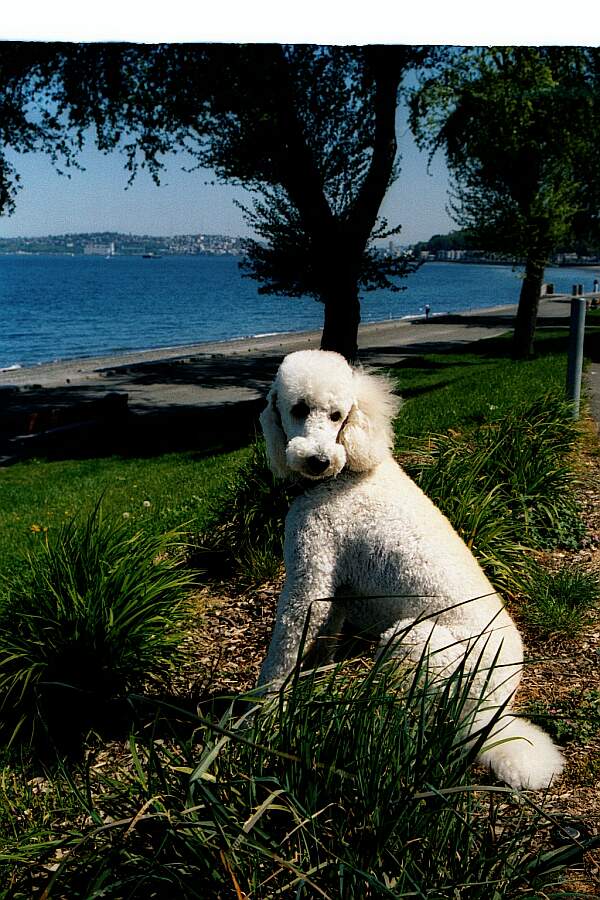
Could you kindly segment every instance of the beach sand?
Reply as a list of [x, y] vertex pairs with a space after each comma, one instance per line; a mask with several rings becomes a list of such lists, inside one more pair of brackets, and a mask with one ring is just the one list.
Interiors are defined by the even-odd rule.
[[[135, 371], [149, 374], [156, 363], [187, 364], [197, 361], [211, 361], [216, 370], [223, 359], [250, 360], [279, 359], [295, 350], [318, 348], [321, 337], [321, 331], [306, 331], [270, 335], [226, 341], [189, 344], [79, 359], [65, 360], [20, 368], [0, 370], [0, 386], [62, 388], [68, 385], [73, 386], [98, 384], [99, 389], [106, 390], [109, 383], [120, 381]], [[491, 336], [511, 327], [515, 306], [499, 306], [486, 309], [433, 317], [426, 322], [423, 317], [411, 319], [396, 319], [361, 325], [359, 331], [360, 359], [364, 361], [375, 351], [388, 347], [393, 355], [395, 348], [409, 347], [415, 343], [435, 343], [441, 341], [462, 342]], [[543, 302], [543, 315], [564, 316], [566, 311], [563, 301], [549, 300]]]
[[[270, 335], [218, 343], [204, 343], [53, 363], [0, 372], [0, 443], [11, 436], [29, 434], [84, 418], [90, 402], [101, 403], [108, 393], [127, 394], [128, 408], [139, 427], [141, 419], [155, 422], [150, 439], [164, 451], [171, 436], [176, 446], [175, 429], [182, 429], [182, 436], [191, 427], [215, 434], [218, 430], [242, 434], [255, 426], [257, 415], [274, 374], [283, 356], [294, 350], [319, 348], [321, 331]], [[516, 306], [498, 306], [460, 314], [387, 321], [362, 325], [359, 330], [359, 360], [372, 367], [391, 365], [406, 357], [439, 350], [502, 334], [513, 327]], [[560, 298], [542, 300], [539, 324], [564, 324], [570, 306]]]

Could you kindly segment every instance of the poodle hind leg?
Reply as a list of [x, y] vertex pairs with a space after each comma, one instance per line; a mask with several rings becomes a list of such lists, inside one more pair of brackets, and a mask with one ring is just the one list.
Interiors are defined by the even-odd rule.
[[[482, 728], [487, 728], [499, 709], [504, 707], [506, 711], [493, 726], [478, 756], [478, 761], [493, 771], [496, 777], [516, 789], [545, 789], [559, 777], [564, 767], [563, 756], [544, 731], [530, 722], [510, 714], [510, 703], [519, 681], [520, 665], [500, 666], [487, 680], [485, 669], [475, 675], [469, 689], [471, 697], [464, 707], [465, 723], [474, 740]], [[398, 622], [381, 636], [380, 653], [387, 653], [392, 659], [419, 666], [426, 659], [429, 674], [442, 679], [450, 677], [458, 668], [467, 654], [474, 654], [475, 645], [471, 649], [444, 626], [427, 621], [414, 622], [408, 618]]]
[[465, 645], [448, 628], [431, 620], [415, 621], [411, 619], [405, 619], [397, 622], [381, 636], [379, 655], [385, 653], [394, 660], [415, 664], [420, 664], [422, 660], [427, 659], [429, 671], [440, 676], [450, 676], [456, 669], [465, 655]]

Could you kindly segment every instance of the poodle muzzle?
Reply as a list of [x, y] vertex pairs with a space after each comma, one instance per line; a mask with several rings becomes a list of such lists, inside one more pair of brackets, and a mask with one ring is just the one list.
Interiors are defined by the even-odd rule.
[[290, 437], [285, 429], [277, 403], [273, 402], [273, 407], [279, 426], [286, 440], [285, 456], [287, 464], [290, 470], [296, 472], [309, 479], [319, 479], [339, 475], [346, 463], [346, 452], [342, 442], [343, 431], [348, 418], [343, 422], [335, 435], [328, 433], [325, 427], [314, 426], [307, 429], [308, 434]]

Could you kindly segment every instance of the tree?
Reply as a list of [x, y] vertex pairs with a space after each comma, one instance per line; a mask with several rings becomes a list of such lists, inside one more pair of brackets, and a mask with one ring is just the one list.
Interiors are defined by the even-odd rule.
[[494, 47], [450, 52], [421, 85], [412, 99], [412, 124], [418, 142], [432, 151], [443, 147], [454, 184], [451, 208], [456, 223], [477, 239], [479, 245], [525, 258], [525, 268], [515, 326], [513, 346], [515, 357], [527, 357], [533, 354], [537, 313], [545, 267], [555, 246], [572, 237], [577, 217], [589, 208], [591, 134], [589, 130], [595, 101], [590, 81], [590, 57], [587, 49], [567, 47]]
[[19, 174], [7, 153], [12, 150], [21, 153], [40, 151], [47, 152], [57, 166], [62, 165], [66, 168], [74, 164], [78, 145], [77, 136], [66, 129], [55, 108], [49, 101], [49, 94], [59, 58], [56, 45], [40, 43], [2, 42], [0, 46], [0, 214], [9, 214], [14, 210], [16, 197], [20, 184]]
[[187, 149], [199, 167], [213, 168], [218, 178], [239, 183], [250, 191], [254, 201], [244, 212], [260, 239], [248, 241], [245, 272], [260, 281], [260, 291], [295, 296], [307, 294], [325, 304], [322, 348], [337, 350], [351, 360], [356, 356], [360, 306], [359, 291], [382, 287], [400, 290], [397, 280], [415, 267], [408, 259], [380, 254], [374, 241], [399, 232], [378, 219], [379, 207], [398, 167], [395, 125], [399, 89], [404, 72], [420, 62], [422, 50], [403, 46], [342, 47], [261, 45], [161, 45], [94, 44], [88, 45], [53, 45], [54, 69], [44, 86], [45, 102], [73, 140], [81, 142], [92, 130], [101, 150], [123, 149], [132, 179], [142, 164], [159, 182], [166, 152]]
[[[373, 239], [397, 233], [398, 229], [387, 230], [387, 222], [377, 223], [378, 210], [395, 173], [396, 153], [395, 120], [400, 80], [404, 69], [417, 58], [414, 49], [399, 47], [342, 48], [338, 47], [273, 48], [263, 75], [264, 83], [253, 88], [238, 108], [238, 120], [218, 143], [213, 142], [210, 158], [227, 176], [243, 177], [244, 183], [258, 194], [253, 208], [246, 213], [263, 242], [249, 241], [247, 271], [262, 282], [262, 291], [296, 296], [309, 293], [325, 306], [321, 348], [337, 350], [351, 360], [356, 356], [360, 309], [359, 290], [380, 287], [398, 289], [393, 277], [405, 275], [413, 267], [403, 258], [382, 257], [373, 246]], [[256, 110], [256, 99], [268, 93], [267, 132], [258, 139], [259, 156], [271, 147], [269, 170], [254, 159], [252, 171], [243, 174], [249, 134], [255, 130], [257, 114], [266, 112], [264, 98]]]

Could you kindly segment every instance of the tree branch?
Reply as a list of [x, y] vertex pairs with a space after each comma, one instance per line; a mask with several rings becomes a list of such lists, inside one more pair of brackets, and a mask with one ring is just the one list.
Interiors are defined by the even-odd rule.
[[372, 67], [375, 84], [375, 133], [372, 159], [365, 179], [348, 217], [346, 226], [353, 238], [357, 248], [363, 249], [375, 224], [379, 210], [392, 175], [397, 149], [395, 121], [398, 89], [403, 68], [404, 48], [383, 46], [368, 48], [369, 62]]

